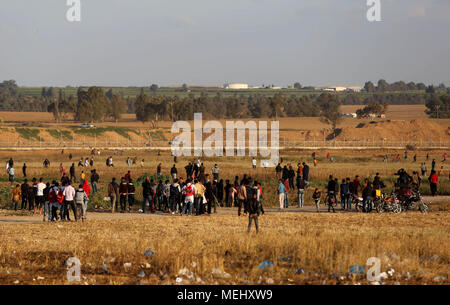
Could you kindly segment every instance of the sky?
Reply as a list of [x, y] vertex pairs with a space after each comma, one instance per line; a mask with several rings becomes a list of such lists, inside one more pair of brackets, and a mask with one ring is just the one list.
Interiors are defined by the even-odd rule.
[[369, 22], [366, 17], [368, 8], [366, 0], [125, 0], [81, 0], [81, 22], [68, 22], [66, 18], [67, 6], [66, 0], [0, 0], [0, 81], [14, 79], [22, 86], [147, 86], [154, 83], [163, 86], [186, 84], [211, 86], [240, 81], [252, 85], [272, 84], [285, 87], [299, 81], [302, 85], [362, 85], [369, 80], [375, 82], [382, 78], [391, 83], [398, 80], [450, 85], [450, 0], [381, 0], [381, 22]]

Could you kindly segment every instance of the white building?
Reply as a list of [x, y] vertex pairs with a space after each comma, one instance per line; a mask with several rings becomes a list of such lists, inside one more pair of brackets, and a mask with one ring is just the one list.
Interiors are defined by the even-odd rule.
[[334, 92], [343, 92], [347, 91], [360, 92], [363, 90], [363, 86], [354, 85], [350, 86], [345, 86], [339, 85], [337, 86], [328, 86], [317, 88], [320, 90]]
[[225, 84], [224, 87], [226, 89], [236, 89], [234, 90], [239, 89], [237, 90], [242, 89], [249, 89], [249, 85], [248, 84], [240, 83], [231, 83], [229, 84]]

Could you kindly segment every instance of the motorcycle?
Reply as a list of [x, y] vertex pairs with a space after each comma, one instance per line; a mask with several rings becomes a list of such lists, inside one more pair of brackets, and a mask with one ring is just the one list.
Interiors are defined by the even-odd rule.
[[359, 212], [361, 212], [363, 209], [363, 198], [359, 196], [353, 194], [351, 203], [355, 206], [355, 210]]
[[376, 207], [377, 212], [379, 213], [388, 212], [392, 212], [397, 214], [402, 212], [402, 205], [401, 207], [400, 202], [397, 198], [396, 194], [394, 193], [389, 197], [385, 198], [384, 197], [382, 201], [380, 201]]
[[396, 189], [395, 193], [401, 205], [403, 210], [407, 211], [409, 210], [413, 210], [417, 207], [420, 212], [425, 213], [429, 212], [429, 209], [426, 203], [424, 202], [419, 190], [417, 189], [408, 188], [406, 189]]

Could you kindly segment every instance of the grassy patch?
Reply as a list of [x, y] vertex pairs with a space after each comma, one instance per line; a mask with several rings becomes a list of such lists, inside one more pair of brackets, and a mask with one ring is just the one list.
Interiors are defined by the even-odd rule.
[[90, 137], [100, 136], [106, 132], [114, 132], [123, 137], [130, 140], [131, 138], [129, 134], [130, 132], [134, 133], [138, 135], [140, 134], [140, 132], [130, 128], [118, 127], [100, 127], [98, 128], [88, 128], [90, 129], [76, 128], [74, 129], [74, 133]]
[[167, 141], [167, 139], [164, 134], [161, 130], [157, 130], [155, 131], [150, 131], [148, 132], [148, 136], [154, 141]]
[[53, 137], [57, 139], [72, 140], [73, 140], [73, 137], [71, 132], [67, 130], [48, 129], [47, 129], [47, 132]]
[[15, 128], [16, 132], [19, 133], [19, 136], [25, 139], [30, 140], [35, 140], [40, 141], [39, 131], [38, 129], [22, 128]]

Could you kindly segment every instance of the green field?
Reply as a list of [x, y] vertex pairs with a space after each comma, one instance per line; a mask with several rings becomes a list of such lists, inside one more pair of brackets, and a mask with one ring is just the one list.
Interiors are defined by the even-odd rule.
[[[144, 93], [150, 96], [177, 96], [181, 99], [193, 94], [196, 98], [202, 94], [206, 94], [209, 96], [214, 96], [220, 93], [222, 97], [244, 96], [255, 95], [272, 96], [277, 93], [280, 93], [288, 96], [317, 95], [321, 94], [323, 92], [319, 90], [291, 89], [282, 89], [278, 90], [270, 89], [251, 89], [233, 90], [214, 87], [189, 87], [186, 92], [181, 88], [168, 88], [164, 87], [160, 88], [155, 92], [152, 92], [149, 87], [144, 87]], [[125, 98], [129, 97], [133, 98], [140, 94], [141, 90], [141, 87], [103, 87], [105, 92], [112, 89], [114, 94], [122, 92]], [[42, 91], [42, 87], [19, 87], [19, 92], [26, 96], [40, 96]], [[54, 87], [55, 91], [63, 90], [66, 96], [76, 96], [78, 89], [73, 87], [58, 88]], [[394, 92], [376, 93], [379, 94], [421, 94], [425, 95], [425, 91], [406, 91], [404, 92]], [[374, 94], [372, 93], [357, 93], [361, 98], [365, 98]], [[340, 96], [348, 95], [350, 93], [339, 93]]]

